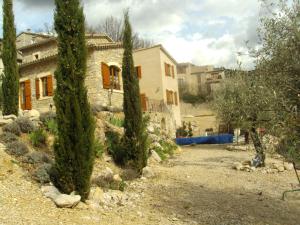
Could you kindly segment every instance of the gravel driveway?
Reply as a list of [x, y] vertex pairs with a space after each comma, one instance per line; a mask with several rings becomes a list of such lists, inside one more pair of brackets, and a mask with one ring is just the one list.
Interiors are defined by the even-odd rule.
[[[283, 191], [290, 188], [290, 183], [298, 183], [292, 171], [275, 174], [264, 174], [258, 171], [249, 173], [231, 169], [232, 162], [250, 159], [254, 153], [244, 152], [232, 152], [223, 150], [222, 146], [204, 146], [183, 148], [181, 153], [166, 163], [153, 167], [158, 175], [155, 179], [139, 180], [131, 183], [127, 189], [128, 193], [133, 192], [140, 196], [134, 203], [110, 209], [57, 209], [50, 200], [46, 199], [41, 195], [40, 188], [29, 180], [25, 172], [17, 166], [13, 166], [11, 174], [4, 177], [0, 175], [0, 224], [52, 224], [69, 224], [138, 225], [198, 224], [209, 225], [235, 225], [239, 224], [260, 225], [296, 225], [300, 224], [300, 201], [283, 201], [279, 199]], [[0, 149], [0, 166], [10, 161], [9, 157]]]

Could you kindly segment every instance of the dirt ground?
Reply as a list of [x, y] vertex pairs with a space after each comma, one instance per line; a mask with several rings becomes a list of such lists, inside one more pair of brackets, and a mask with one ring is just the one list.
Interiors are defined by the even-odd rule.
[[[297, 181], [293, 171], [287, 171], [276, 174], [264, 174], [258, 171], [249, 173], [231, 169], [233, 162], [251, 159], [253, 152], [232, 152], [224, 150], [223, 146], [203, 146], [182, 148], [182, 152], [167, 162], [154, 168], [158, 176], [153, 179], [135, 181], [128, 185], [127, 192], [136, 192], [140, 197], [134, 203], [110, 209], [91, 210], [81, 209], [57, 209], [50, 200], [43, 197], [37, 184], [31, 182], [19, 167], [14, 166], [11, 174], [5, 177], [0, 177], [0, 224], [52, 224], [68, 224], [143, 225], [195, 224], [212, 225], [296, 225], [300, 224], [300, 201], [284, 201], [280, 199], [283, 191], [291, 188], [291, 182], [296, 185]], [[0, 149], [0, 157], [2, 164], [10, 158]]]

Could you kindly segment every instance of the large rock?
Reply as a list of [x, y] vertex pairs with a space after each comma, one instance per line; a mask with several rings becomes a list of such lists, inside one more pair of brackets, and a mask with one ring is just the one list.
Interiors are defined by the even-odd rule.
[[53, 186], [43, 186], [41, 189], [44, 196], [51, 199], [57, 206], [57, 207], [64, 208], [73, 208], [80, 202], [81, 198], [81, 196], [79, 195], [72, 195], [61, 194], [57, 188]]
[[60, 208], [73, 208], [80, 202], [81, 198], [81, 196], [79, 195], [73, 195], [59, 194], [54, 200], [55, 204]]
[[150, 167], [145, 167], [144, 169], [143, 167], [142, 176], [146, 178], [151, 178], [155, 177], [155, 174], [152, 168]]

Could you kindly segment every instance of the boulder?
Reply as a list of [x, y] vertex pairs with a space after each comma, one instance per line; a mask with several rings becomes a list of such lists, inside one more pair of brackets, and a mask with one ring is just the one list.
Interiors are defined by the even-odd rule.
[[143, 167], [142, 176], [146, 178], [151, 178], [155, 177], [155, 174], [152, 168], [148, 166], [144, 168]]
[[284, 172], [285, 171], [285, 167], [283, 166], [278, 166], [277, 170], [280, 172]]
[[17, 118], [17, 116], [12, 114], [10, 115], [3, 116], [3, 119], [8, 120], [9, 119], [16, 120]]
[[81, 198], [81, 196], [79, 195], [73, 195], [59, 194], [54, 200], [55, 204], [60, 208], [73, 208], [80, 202]]
[[147, 131], [150, 133], [154, 133], [155, 129], [153, 125], [149, 125], [147, 128]]
[[122, 179], [119, 174], [115, 174], [113, 177], [113, 181], [116, 182], [121, 183], [122, 181]]

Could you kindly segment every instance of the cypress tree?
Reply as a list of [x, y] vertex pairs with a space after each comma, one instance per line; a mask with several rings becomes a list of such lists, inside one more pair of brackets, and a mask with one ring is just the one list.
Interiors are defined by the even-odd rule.
[[125, 117], [124, 122], [125, 134], [123, 140], [123, 144], [126, 151], [129, 163], [134, 168], [140, 173], [147, 163], [147, 151], [146, 147], [147, 137], [145, 130], [146, 124], [143, 118], [141, 107], [139, 81], [135, 70], [132, 52], [133, 49], [132, 32], [131, 26], [129, 20], [129, 14], [127, 10], [124, 16], [124, 27], [123, 42], [124, 52], [123, 59], [122, 74], [124, 90], [124, 101], [123, 105]]
[[2, 85], [3, 99], [3, 114], [7, 115], [11, 114], [18, 115], [19, 107], [19, 74], [17, 62], [16, 36], [16, 30], [14, 25], [14, 21], [13, 6], [12, 0], [4, 0], [3, 3], [3, 44], [2, 57], [4, 68], [4, 73]]
[[58, 127], [58, 136], [54, 147], [55, 157], [55, 164], [51, 172], [51, 179], [56, 187], [65, 193], [70, 193], [74, 191], [81, 195], [83, 202], [88, 197], [90, 189], [90, 180], [93, 168], [94, 158], [94, 122], [87, 96], [87, 91], [84, 84], [86, 72], [86, 67], [87, 53], [85, 37], [85, 20], [82, 7], [81, 6], [79, 0], [55, 0], [56, 9], [55, 14], [55, 27], [58, 37], [58, 63], [55, 75], [57, 83], [57, 87], [54, 99], [56, 108]]

